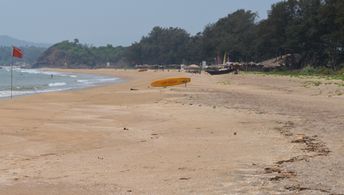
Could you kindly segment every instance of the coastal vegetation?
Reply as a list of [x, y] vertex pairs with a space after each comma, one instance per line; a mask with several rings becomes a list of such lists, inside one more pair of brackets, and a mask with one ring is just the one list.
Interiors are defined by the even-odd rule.
[[288, 54], [294, 54], [300, 57], [297, 63], [292, 63], [286, 69], [291, 70], [311, 67], [317, 70], [328, 71], [337, 71], [344, 67], [344, 1], [338, 0], [288, 0], [273, 4], [266, 19], [260, 20], [255, 12], [247, 10], [238, 10], [220, 19], [214, 23], [206, 25], [203, 31], [193, 35], [180, 28], [172, 28], [154, 27], [150, 33], [128, 47], [114, 47], [110, 45], [103, 47], [96, 47], [80, 44], [77, 40], [73, 42], [65, 41], [51, 47], [39, 58], [35, 67], [47, 66], [70, 67], [91, 67], [89, 68], [108, 66], [132, 66], [136, 64], [189, 64], [194, 63], [198, 64], [203, 60], [213, 64], [217, 56], [223, 56], [227, 52], [231, 61], [246, 62], [258, 62]]
[[75, 39], [73, 42], [65, 41], [58, 43], [54, 45], [48, 49], [38, 58], [37, 63], [34, 64], [33, 68], [40, 67], [51, 67], [74, 68], [93, 68], [106, 65], [113, 65], [115, 62], [117, 66], [123, 58], [124, 54], [125, 48], [120, 46], [116, 47], [109, 45], [101, 47], [96, 47], [83, 44], [79, 43], [79, 39]]
[[337, 70], [336, 71], [330, 68], [326, 67], [320, 67], [306, 66], [305, 68], [299, 69], [286, 70], [284, 69], [280, 70], [278, 69], [266, 72], [262, 72], [259, 74], [278, 75], [296, 77], [301, 77], [299, 78], [306, 77], [312, 77], [325, 78], [329, 80], [340, 80], [344, 81], [344, 68]]

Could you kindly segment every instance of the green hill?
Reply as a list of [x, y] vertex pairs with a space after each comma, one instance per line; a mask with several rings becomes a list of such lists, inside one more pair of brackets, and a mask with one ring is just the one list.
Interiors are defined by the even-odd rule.
[[33, 68], [44, 67], [72, 68], [87, 68], [106, 67], [125, 66], [126, 64], [123, 59], [124, 55], [125, 48], [120, 46], [118, 47], [114, 47], [111, 45], [100, 47], [93, 47], [86, 45], [80, 44], [76, 38], [74, 42], [66, 41], [61, 42], [56, 44], [49, 48], [38, 58], [37, 63], [34, 64]]

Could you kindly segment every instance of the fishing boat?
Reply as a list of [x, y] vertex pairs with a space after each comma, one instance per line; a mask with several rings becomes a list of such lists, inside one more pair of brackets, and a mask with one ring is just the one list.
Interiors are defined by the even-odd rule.
[[221, 63], [221, 59], [219, 55], [217, 56], [216, 61], [217, 65], [208, 67], [208, 68], [204, 70], [211, 75], [216, 75], [227, 74], [233, 72], [236, 74], [238, 73], [238, 69], [234, 66], [230, 64], [229, 59], [228, 53], [226, 52], [225, 51], [222, 64], [219, 63]]
[[236, 70], [236, 69], [230, 67], [227, 67], [223, 68], [209, 68], [206, 70], [205, 71], [211, 75], [216, 75], [227, 74], [233, 72], [237, 71]]

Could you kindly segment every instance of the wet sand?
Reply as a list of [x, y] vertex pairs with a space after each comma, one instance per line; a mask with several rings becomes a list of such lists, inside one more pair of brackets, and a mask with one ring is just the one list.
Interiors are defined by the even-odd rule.
[[[0, 101], [0, 194], [197, 194], [296, 194], [344, 194], [344, 94], [341, 82], [315, 79], [305, 79], [247, 74], [218, 76], [212, 77], [208, 75], [192, 75], [176, 72], [144, 72], [117, 70], [67, 70], [78, 72], [112, 75], [124, 78], [126, 82], [86, 89], [33, 95]], [[152, 80], [173, 76], [189, 76], [193, 80], [187, 87], [181, 86], [162, 89], [148, 87]]]

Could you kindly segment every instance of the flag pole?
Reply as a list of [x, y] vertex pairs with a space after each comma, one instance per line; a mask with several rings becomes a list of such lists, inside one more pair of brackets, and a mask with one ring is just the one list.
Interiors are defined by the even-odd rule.
[[23, 57], [23, 53], [22, 50], [13, 46], [12, 51], [12, 56], [11, 71], [11, 100], [13, 97], [13, 71], [14, 61], [14, 57], [21, 58]]
[[13, 55], [12, 55], [11, 70], [11, 98], [12, 100], [13, 94], [12, 95], [13, 92], [13, 66], [14, 62]]

